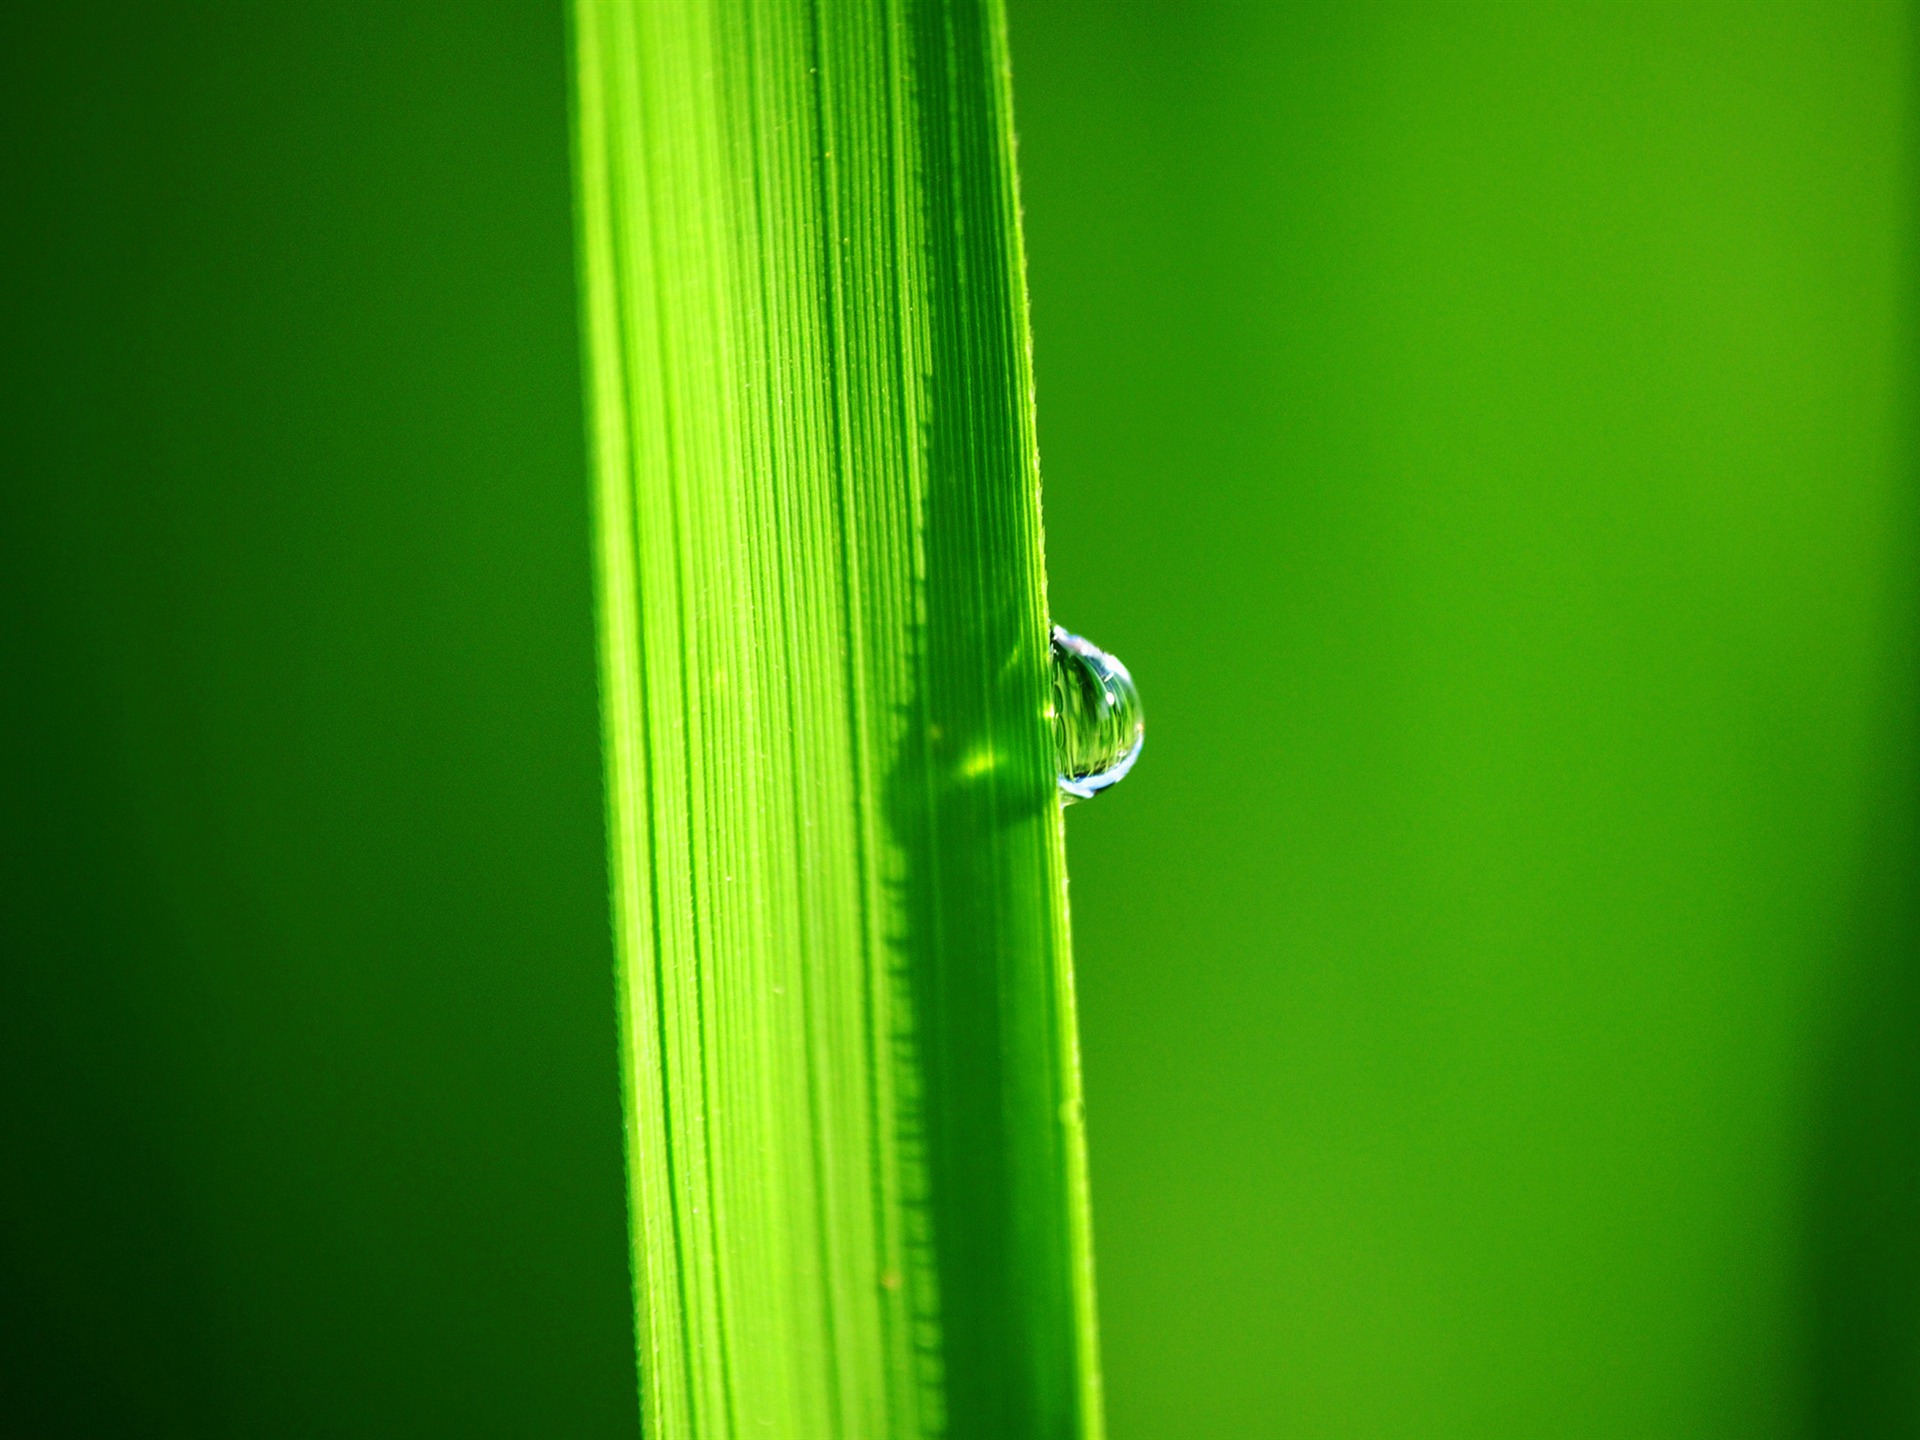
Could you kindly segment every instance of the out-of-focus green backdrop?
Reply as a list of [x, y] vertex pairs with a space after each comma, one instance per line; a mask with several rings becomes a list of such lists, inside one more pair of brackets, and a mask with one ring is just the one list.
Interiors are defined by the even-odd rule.
[[0, 623], [0, 1313], [0, 1433], [10, 1437], [631, 1436], [636, 1429], [600, 797], [582, 411], [577, 377], [562, 4], [216, 0], [198, 4], [13, 4], [0, 9], [1, 354]]
[[1114, 1437], [1868, 1436], [1920, 1434], [1920, 1011], [1915, 948], [1911, 285], [1914, 38], [1902, 7], [1871, 4], [1129, 4], [1012, 0], [1054, 612], [1130, 661], [1148, 705], [1148, 749], [1123, 789], [1068, 816], [1107, 1366]]
[[[1129, 660], [1149, 703], [1149, 749], [1125, 787], [1069, 816], [1113, 1437], [1870, 1437], [1920, 1434], [1920, 904], [1912, 324], [1914, 32], [1903, 5], [1011, 2], [1056, 614]], [[634, 1432], [569, 227], [563, 10], [558, 4], [223, 4], [10, 7], [0, 14], [0, 614], [0, 1385], [5, 1432], [30, 1436], [631, 1436]]]

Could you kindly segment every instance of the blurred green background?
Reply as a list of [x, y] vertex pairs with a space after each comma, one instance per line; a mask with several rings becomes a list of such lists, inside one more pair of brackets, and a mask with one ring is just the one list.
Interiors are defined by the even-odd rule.
[[[1904, 5], [1010, 2], [1034, 301], [1054, 610], [1132, 663], [1150, 709], [1149, 749], [1122, 790], [1069, 816], [1113, 1437], [1920, 1435], [1920, 732], [1915, 705], [1914, 24]], [[563, 13], [556, 3], [183, 5], [0, 10], [0, 364], [0, 1296], [0, 1422], [20, 1436], [632, 1435], [634, 1428], [571, 265]]]
[[563, 6], [222, 0], [196, 5], [8, 5], [0, 22], [6, 371], [0, 490], [5, 978], [0, 979], [0, 1285], [6, 1319], [0, 1425], [5, 1436], [632, 1436], [635, 1424], [572, 259]]
[[1171, 1436], [1853, 1436], [1920, 1434], [1920, 1108], [1913, 768], [1912, 33], [1905, 9], [1875, 4], [1138, 4], [1013, 0], [1054, 612], [1129, 660], [1148, 705], [1148, 749], [1125, 788], [1068, 818], [1106, 1351], [1115, 1440]]

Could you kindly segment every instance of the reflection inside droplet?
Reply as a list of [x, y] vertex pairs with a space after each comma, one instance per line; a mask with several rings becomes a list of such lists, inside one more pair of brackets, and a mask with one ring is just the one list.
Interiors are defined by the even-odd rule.
[[1124, 663], [1085, 640], [1055, 625], [1052, 631], [1052, 718], [1059, 788], [1066, 803], [1087, 799], [1124, 778], [1137, 759], [1144, 741], [1144, 718], [1138, 692]]

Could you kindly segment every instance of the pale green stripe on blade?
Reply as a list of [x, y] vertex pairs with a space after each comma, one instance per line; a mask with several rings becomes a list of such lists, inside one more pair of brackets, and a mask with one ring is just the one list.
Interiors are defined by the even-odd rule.
[[1048, 638], [1004, 27], [997, 4], [577, 0], [576, 31], [580, 240], [596, 495], [602, 670], [643, 1411], [648, 1440], [1095, 1437], [1100, 1428], [1084, 1162], [1059, 812], [1047, 720]]

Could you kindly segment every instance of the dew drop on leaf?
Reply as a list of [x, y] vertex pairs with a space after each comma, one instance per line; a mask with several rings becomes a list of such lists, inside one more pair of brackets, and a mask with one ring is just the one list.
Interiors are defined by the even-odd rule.
[[1086, 640], [1055, 625], [1052, 631], [1052, 721], [1059, 788], [1065, 804], [1089, 798], [1124, 778], [1135, 763], [1144, 741], [1144, 716], [1137, 689], [1124, 663]]

